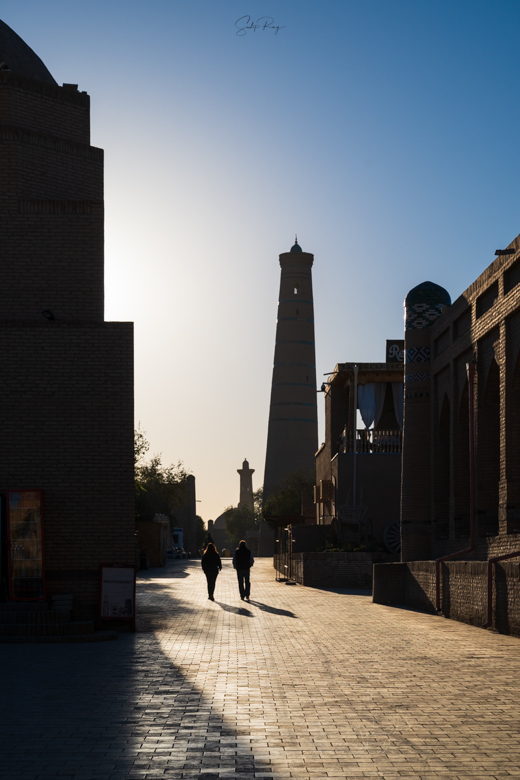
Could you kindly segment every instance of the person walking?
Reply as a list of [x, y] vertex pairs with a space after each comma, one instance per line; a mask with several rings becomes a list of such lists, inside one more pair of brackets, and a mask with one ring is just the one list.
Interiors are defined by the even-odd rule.
[[249, 602], [250, 592], [250, 570], [254, 563], [252, 552], [247, 548], [245, 540], [241, 540], [238, 547], [235, 551], [233, 558], [233, 566], [237, 572], [240, 595], [241, 599]]
[[208, 592], [208, 599], [214, 601], [214, 592], [216, 581], [218, 574], [222, 569], [222, 565], [220, 557], [214, 544], [212, 543], [208, 543], [202, 557], [201, 564], [207, 580]]

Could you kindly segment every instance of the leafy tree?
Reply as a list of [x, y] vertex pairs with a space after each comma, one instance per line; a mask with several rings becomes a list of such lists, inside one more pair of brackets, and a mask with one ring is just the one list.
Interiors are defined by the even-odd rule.
[[301, 470], [295, 470], [289, 474], [282, 480], [274, 491], [266, 500], [263, 507], [263, 516], [290, 515], [300, 515], [302, 512], [302, 501], [311, 494], [315, 481], [315, 474], [314, 469], [311, 473]]
[[253, 510], [246, 506], [242, 505], [235, 507], [229, 507], [224, 513], [225, 518], [226, 532], [228, 539], [228, 543], [232, 546], [237, 545], [241, 539], [245, 539], [247, 531], [254, 530], [258, 530], [262, 516], [261, 512], [262, 502], [262, 488], [259, 489], [253, 493]]
[[134, 435], [134, 459], [135, 481], [135, 515], [138, 520], [152, 520], [156, 513], [174, 516], [175, 508], [183, 506], [186, 499], [186, 481], [188, 474], [181, 461], [176, 464], [166, 466], [162, 464], [161, 455], [154, 455], [149, 461], [144, 461], [144, 457], [148, 451], [150, 446], [146, 438], [146, 432], [141, 430], [140, 424]]

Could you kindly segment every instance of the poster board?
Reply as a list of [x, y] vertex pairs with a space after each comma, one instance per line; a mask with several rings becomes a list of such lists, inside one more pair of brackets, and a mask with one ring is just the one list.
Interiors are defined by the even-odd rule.
[[7, 490], [7, 545], [9, 564], [9, 597], [11, 601], [40, 601], [45, 599], [45, 587], [43, 549], [42, 490], [38, 489]]
[[100, 565], [100, 586], [99, 609], [99, 620], [121, 620], [131, 622], [133, 630], [135, 630], [135, 603], [136, 581], [136, 569], [135, 565], [120, 563], [107, 563]]

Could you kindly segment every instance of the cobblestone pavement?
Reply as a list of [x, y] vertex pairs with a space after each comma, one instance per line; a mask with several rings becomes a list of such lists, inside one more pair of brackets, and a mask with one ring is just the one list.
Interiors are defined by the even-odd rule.
[[130, 778], [205, 778], [297, 778], [319, 780], [328, 778], [477, 779], [520, 777], [520, 641], [434, 616], [372, 604], [369, 594], [311, 589], [277, 583], [269, 560], [261, 560], [253, 567], [252, 603], [240, 602], [235, 575], [228, 560], [217, 582], [215, 603], [208, 601], [199, 561], [177, 561], [140, 579], [139, 591], [140, 617], [139, 633], [96, 645], [0, 645], [2, 668], [0, 740], [2, 747], [0, 778], [12, 780], [126, 780]]

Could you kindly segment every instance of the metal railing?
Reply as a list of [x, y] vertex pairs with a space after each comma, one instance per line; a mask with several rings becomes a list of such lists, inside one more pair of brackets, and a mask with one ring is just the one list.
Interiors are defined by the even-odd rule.
[[355, 431], [349, 431], [342, 437], [339, 450], [340, 453], [354, 453], [354, 433], [356, 436], [356, 450], [357, 454], [398, 454], [402, 452], [402, 432], [399, 430], [371, 430], [362, 429]]

